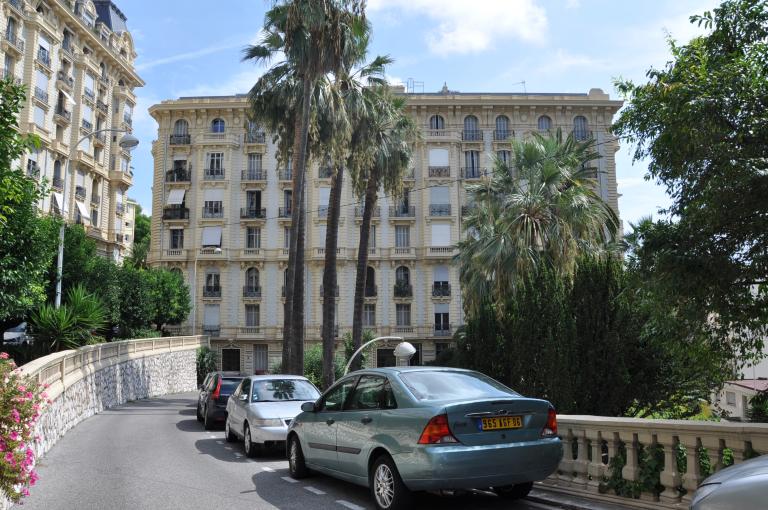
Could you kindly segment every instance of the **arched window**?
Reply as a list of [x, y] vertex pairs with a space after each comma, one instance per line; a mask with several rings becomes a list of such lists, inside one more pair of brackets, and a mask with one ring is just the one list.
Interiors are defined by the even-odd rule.
[[396, 270], [396, 282], [401, 285], [403, 284], [407, 285], [410, 284], [410, 272], [408, 268], [404, 266], [399, 266]]
[[225, 129], [225, 122], [223, 119], [217, 118], [212, 121], [211, 126], [211, 132], [214, 133], [224, 133]]
[[503, 141], [508, 139], [510, 135], [509, 124], [509, 118], [505, 115], [499, 115], [496, 119], [495, 124], [496, 122], [495, 140]]
[[189, 130], [189, 126], [188, 122], [184, 119], [180, 119], [175, 122], [174, 127], [174, 135], [180, 136], [187, 135]]
[[538, 130], [543, 132], [544, 131], [549, 131], [551, 128], [552, 122], [550, 117], [546, 115], [543, 115], [538, 118]]
[[254, 292], [258, 290], [259, 286], [259, 273], [258, 268], [252, 267], [246, 270], [245, 277], [245, 282], [246, 292]]
[[576, 116], [573, 121], [573, 134], [575, 139], [581, 141], [588, 139], [588, 130], [587, 119], [583, 116]]
[[53, 177], [54, 181], [54, 186], [56, 186], [58, 181], [62, 180], [61, 179], [61, 168], [62, 164], [60, 160], [56, 160], [54, 163], [54, 173]]
[[376, 289], [375, 278], [375, 270], [372, 266], [368, 266], [366, 271], [365, 290], [364, 297], [372, 297], [377, 295]]
[[478, 121], [477, 117], [473, 115], [470, 115], [464, 118], [464, 128], [463, 139], [470, 141], [477, 141], [482, 139], [482, 134], [478, 126]]
[[439, 115], [432, 115], [429, 120], [429, 125], [431, 130], [440, 130], [444, 129], [444, 118]]

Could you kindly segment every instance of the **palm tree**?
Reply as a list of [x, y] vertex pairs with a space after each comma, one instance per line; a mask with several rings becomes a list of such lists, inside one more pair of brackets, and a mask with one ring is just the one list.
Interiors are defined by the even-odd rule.
[[[362, 318], [368, 259], [368, 249], [371, 219], [377, 200], [378, 189], [382, 186], [386, 193], [394, 194], [399, 192], [402, 184], [402, 176], [410, 166], [413, 144], [418, 138], [418, 131], [414, 122], [405, 110], [406, 104], [406, 97], [393, 95], [387, 87], [376, 87], [365, 121], [360, 123], [356, 132], [364, 142], [359, 145], [366, 148], [351, 160], [356, 166], [354, 187], [357, 195], [364, 197], [364, 205], [360, 231], [353, 312], [352, 340], [355, 350], [361, 346], [362, 336]], [[360, 368], [359, 359], [353, 361], [353, 369]]]
[[321, 78], [338, 70], [345, 56], [355, 48], [356, 40], [363, 35], [365, 21], [362, 0], [291, 0], [278, 3], [265, 15], [264, 35], [260, 44], [246, 48], [245, 58], [261, 63], [267, 63], [281, 53], [285, 55], [285, 60], [272, 67], [276, 75], [289, 76], [301, 90], [300, 102], [289, 104], [294, 112], [301, 112], [296, 116], [293, 132], [293, 200], [290, 244], [284, 313], [284, 337], [283, 366], [287, 373], [301, 374], [303, 370], [304, 309], [303, 305], [304, 277], [304, 194], [305, 171], [308, 157], [308, 138], [311, 120], [310, 113], [313, 90]]
[[579, 142], [570, 135], [564, 139], [562, 131], [545, 136], [535, 132], [530, 140], [512, 142], [513, 156], [509, 166], [497, 159], [491, 178], [486, 182], [468, 188], [473, 204], [465, 221], [466, 239], [460, 243], [456, 261], [460, 268], [463, 297], [467, 310], [476, 310], [487, 296], [501, 304], [503, 297], [514, 290], [521, 276], [544, 265], [566, 276], [572, 275], [579, 254], [599, 255], [610, 252], [618, 230], [618, 219], [615, 213], [596, 193], [596, 169], [588, 164], [600, 156], [594, 149], [594, 141]]

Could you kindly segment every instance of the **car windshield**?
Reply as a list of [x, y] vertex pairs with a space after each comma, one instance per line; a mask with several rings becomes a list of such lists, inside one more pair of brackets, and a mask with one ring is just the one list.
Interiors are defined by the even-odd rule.
[[417, 371], [400, 373], [401, 379], [419, 401], [444, 400], [458, 400], [480, 398], [500, 398], [517, 397], [519, 394], [495, 380], [482, 374], [474, 372], [427, 371]]
[[221, 384], [220, 393], [225, 394], [232, 394], [242, 380], [242, 378], [222, 378]]
[[310, 382], [297, 379], [272, 379], [268, 380], [255, 380], [253, 381], [251, 402], [297, 401], [315, 401], [319, 396], [319, 392]]

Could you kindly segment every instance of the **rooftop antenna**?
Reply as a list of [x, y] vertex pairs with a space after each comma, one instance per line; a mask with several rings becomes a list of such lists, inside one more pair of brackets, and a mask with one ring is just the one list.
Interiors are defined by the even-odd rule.
[[406, 84], [406, 93], [416, 93], [418, 88], [420, 93], [424, 93], [424, 81], [416, 81], [412, 78], [408, 78]]
[[526, 82], [525, 80], [521, 80], [523, 81], [511, 83], [510, 85], [522, 85], [523, 89], [525, 95], [527, 95]]

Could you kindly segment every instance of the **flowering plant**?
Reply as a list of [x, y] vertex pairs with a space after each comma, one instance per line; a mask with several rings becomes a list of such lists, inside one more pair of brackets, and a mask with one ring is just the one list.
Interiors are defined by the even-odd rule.
[[35, 484], [38, 476], [34, 470], [35, 458], [33, 444], [37, 439], [34, 435], [35, 425], [45, 405], [50, 403], [44, 388], [23, 375], [5, 352], [0, 352], [0, 491], [13, 502], [17, 502], [23, 497], [29, 495], [29, 487]]

